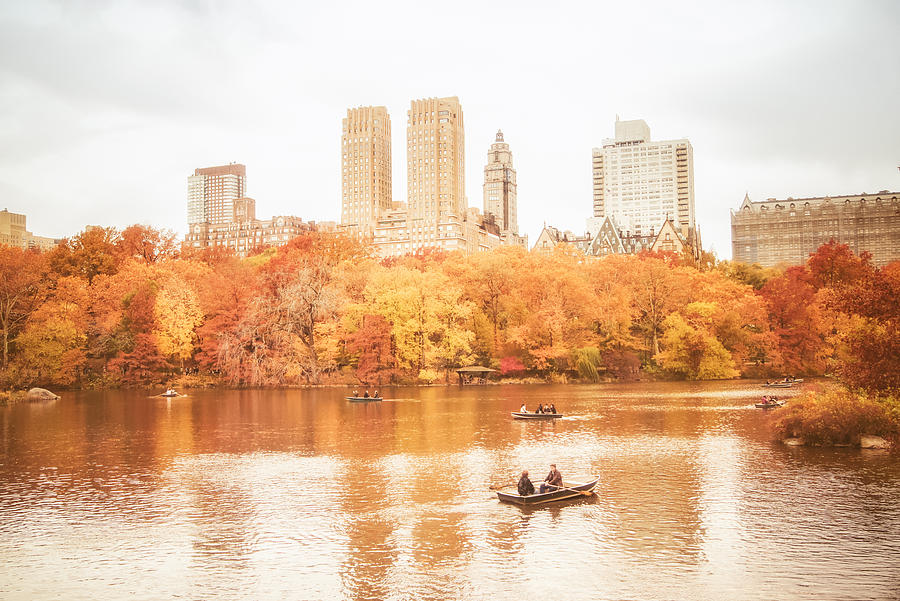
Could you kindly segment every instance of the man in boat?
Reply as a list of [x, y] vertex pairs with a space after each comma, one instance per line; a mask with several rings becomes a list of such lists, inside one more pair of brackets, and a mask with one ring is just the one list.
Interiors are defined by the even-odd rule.
[[366, 390], [364, 394], [363, 398], [370, 398], [370, 395], [368, 390]]
[[540, 493], [550, 492], [555, 490], [563, 485], [563, 480], [561, 474], [555, 464], [550, 464], [550, 471], [548, 475], [540, 486]]
[[373, 395], [373, 398], [379, 398], [379, 392], [376, 390]]
[[527, 413], [526, 403], [523, 403], [520, 408], [520, 413]]
[[535, 412], [536, 414], [540, 414], [544, 413], [543, 405], [541, 404], [539, 404]]
[[519, 496], [528, 496], [534, 494], [535, 490], [533, 485], [528, 476], [528, 471], [524, 470], [522, 473], [517, 486]]
[[551, 403], [550, 405], [550, 409], [549, 413], [555, 415], [557, 412], [554, 404]]

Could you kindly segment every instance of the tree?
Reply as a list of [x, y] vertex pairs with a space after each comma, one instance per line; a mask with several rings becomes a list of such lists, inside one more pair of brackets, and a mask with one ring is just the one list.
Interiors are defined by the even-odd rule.
[[818, 288], [835, 288], [840, 285], [850, 285], [872, 273], [871, 254], [865, 251], [858, 256], [853, 253], [847, 244], [839, 244], [832, 239], [827, 243], [820, 246], [815, 252], [810, 254], [807, 265], [813, 284]]
[[721, 343], [708, 331], [710, 318], [715, 307], [709, 303], [692, 303], [685, 308], [686, 316], [676, 313], [670, 314], [664, 322], [663, 348], [655, 359], [664, 370], [691, 380], [697, 380], [731, 378], [738, 375], [731, 356]]
[[185, 360], [189, 359], [193, 354], [197, 328], [201, 325], [203, 316], [196, 293], [178, 278], [171, 277], [157, 294], [154, 310], [156, 327], [154, 331], [160, 352], [165, 356], [179, 362], [183, 369]]
[[374, 383], [380, 386], [385, 382], [389, 382], [394, 378], [396, 361], [393, 353], [390, 324], [382, 315], [363, 315], [361, 328], [349, 335], [347, 343], [349, 351], [358, 354], [357, 371], [357, 378], [365, 384]]
[[118, 271], [121, 256], [116, 245], [120, 234], [113, 228], [90, 227], [71, 239], [63, 241], [49, 253], [49, 259], [52, 269], [57, 273], [63, 276], [76, 276], [81, 277], [92, 283], [95, 277], [99, 275], [112, 275]]
[[15, 363], [21, 383], [45, 383], [68, 386], [77, 382], [86, 363], [86, 337], [88, 296], [89, 292], [85, 282], [77, 277], [60, 278], [57, 283], [55, 293], [44, 302], [29, 318], [26, 326], [14, 341], [18, 350]]
[[121, 257], [135, 259], [151, 264], [173, 258], [177, 255], [176, 233], [166, 230], [160, 230], [147, 226], [135, 224], [122, 231], [115, 243], [116, 248]]
[[48, 282], [45, 267], [45, 256], [38, 252], [0, 244], [0, 334], [2, 334], [2, 366], [5, 370], [9, 363], [9, 342], [20, 332], [29, 316], [40, 306], [48, 290]]
[[778, 345], [784, 368], [791, 373], [822, 373], [824, 366], [823, 358], [821, 354], [824, 347], [823, 325], [820, 316], [821, 309], [817, 301], [817, 297], [811, 274], [804, 266], [796, 266], [787, 269], [781, 276], [769, 280], [760, 292], [766, 302], [773, 331], [778, 340]]

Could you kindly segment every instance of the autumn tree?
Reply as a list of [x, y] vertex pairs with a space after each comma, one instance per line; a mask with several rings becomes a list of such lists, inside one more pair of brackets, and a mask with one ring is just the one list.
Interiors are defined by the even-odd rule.
[[51, 251], [48, 259], [53, 270], [63, 276], [74, 276], [81, 277], [92, 283], [95, 277], [99, 275], [111, 275], [117, 272], [120, 264], [121, 256], [116, 245], [119, 238], [118, 232], [113, 228], [90, 227], [72, 238], [64, 240]]
[[778, 346], [785, 370], [791, 373], [822, 373], [825, 365], [821, 354], [823, 347], [823, 325], [812, 276], [804, 266], [796, 266], [787, 269], [781, 276], [769, 280], [760, 292], [767, 304], [772, 329], [778, 341]]
[[122, 258], [136, 259], [151, 264], [174, 258], [177, 253], [176, 233], [166, 230], [160, 230], [147, 226], [136, 224], [124, 229], [115, 242], [115, 247]]
[[713, 316], [717, 310], [716, 304], [707, 302], [696, 302], [688, 304], [683, 310], [683, 314], [676, 311], [665, 318], [663, 325], [662, 349], [654, 358], [664, 370], [681, 377], [692, 380], [732, 378], [738, 375], [731, 355], [714, 334]]
[[48, 291], [45, 256], [38, 252], [0, 244], [0, 335], [2, 335], [2, 366], [5, 370], [9, 363], [9, 343], [22, 329], [30, 315], [39, 307]]
[[363, 315], [361, 327], [348, 336], [347, 345], [349, 351], [358, 355], [357, 366], [357, 379], [364, 384], [374, 383], [380, 386], [384, 383], [392, 380], [395, 374], [396, 361], [393, 353], [390, 323], [382, 315]]

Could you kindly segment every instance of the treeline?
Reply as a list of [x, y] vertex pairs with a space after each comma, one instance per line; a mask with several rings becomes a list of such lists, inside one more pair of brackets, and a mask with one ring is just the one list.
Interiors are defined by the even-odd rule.
[[509, 377], [531, 377], [549, 380], [654, 377], [696, 379], [838, 373], [856, 386], [891, 379], [898, 386], [900, 264], [877, 270], [866, 256], [854, 256], [846, 246], [831, 243], [820, 248], [804, 266], [780, 271], [727, 262], [698, 265], [680, 256], [650, 254], [590, 259], [562, 246], [547, 254], [509, 247], [470, 256], [432, 252], [386, 260], [375, 259], [372, 249], [339, 234], [310, 233], [241, 261], [227, 252], [180, 248], [172, 234], [139, 225], [124, 229], [90, 228], [45, 254], [0, 245], [0, 333], [3, 351], [0, 385], [110, 386], [155, 384], [188, 372], [233, 385], [267, 386], [359, 381], [371, 385], [444, 381], [458, 367], [482, 363]]

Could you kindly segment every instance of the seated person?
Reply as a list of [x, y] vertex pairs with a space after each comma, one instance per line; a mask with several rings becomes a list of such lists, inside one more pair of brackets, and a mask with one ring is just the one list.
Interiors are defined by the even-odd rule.
[[524, 470], [521, 475], [520, 479], [517, 486], [518, 494], [522, 496], [526, 496], [534, 494], [535, 490], [533, 485], [528, 476], [528, 471]]
[[366, 390], [363, 398], [370, 398], [370, 395], [368, 390]]
[[539, 404], [535, 412], [535, 413], [540, 414], [544, 413], [544, 409], [542, 404]]
[[551, 403], [550, 405], [550, 409], [549, 413], [554, 414], [558, 413], [557, 412], [557, 411], [554, 404]]
[[550, 464], [551, 469], [548, 475], [540, 486], [540, 493], [550, 492], [555, 490], [563, 485], [562, 477], [555, 464]]
[[523, 403], [520, 408], [519, 412], [522, 413], [527, 413], [526, 403]]
[[373, 395], [373, 398], [379, 398], [379, 392], [376, 390]]

